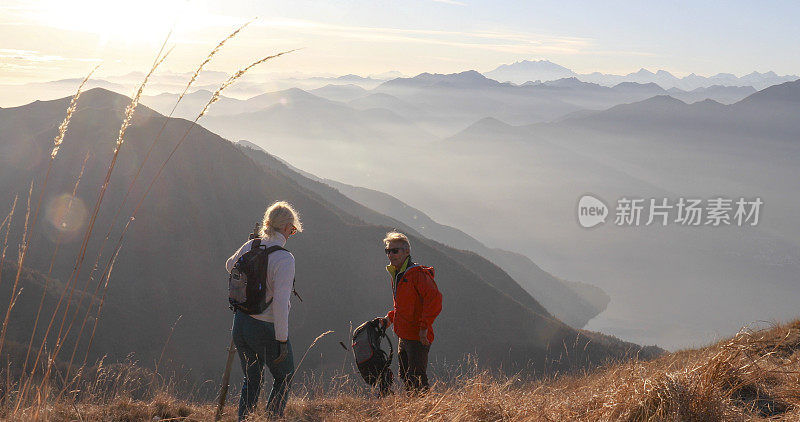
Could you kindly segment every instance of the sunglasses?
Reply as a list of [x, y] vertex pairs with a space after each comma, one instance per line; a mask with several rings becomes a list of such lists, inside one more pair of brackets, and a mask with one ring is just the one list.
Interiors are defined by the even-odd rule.
[[407, 249], [404, 247], [401, 248], [387, 248], [386, 247], [385, 252], [387, 255], [392, 254], [396, 254], [402, 251]]

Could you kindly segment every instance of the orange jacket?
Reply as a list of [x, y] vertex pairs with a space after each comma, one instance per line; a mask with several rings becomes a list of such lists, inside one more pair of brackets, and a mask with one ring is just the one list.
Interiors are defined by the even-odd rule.
[[387, 313], [386, 318], [393, 323], [395, 332], [399, 338], [420, 341], [419, 332], [423, 329], [427, 329], [428, 341], [432, 343], [434, 339], [432, 324], [441, 311], [442, 307], [442, 296], [434, 280], [434, 268], [411, 263], [409, 256], [408, 267], [405, 271], [398, 274], [391, 280], [393, 292], [393, 309]]

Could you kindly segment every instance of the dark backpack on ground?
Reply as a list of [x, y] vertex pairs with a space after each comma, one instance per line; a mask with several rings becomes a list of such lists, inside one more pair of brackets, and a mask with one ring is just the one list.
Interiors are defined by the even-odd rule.
[[272, 302], [272, 298], [266, 302], [266, 289], [269, 254], [278, 250], [287, 250], [277, 245], [268, 247], [262, 246], [260, 238], [255, 238], [251, 245], [251, 249], [240, 257], [235, 264], [230, 274], [229, 281], [229, 301], [231, 308], [251, 315], [263, 313]]
[[[378, 386], [382, 394], [386, 394], [393, 381], [393, 374], [390, 368], [393, 356], [393, 347], [389, 338], [386, 334], [386, 329], [381, 327], [378, 318], [364, 323], [355, 330], [352, 336], [352, 348], [357, 366], [362, 377], [369, 385]], [[381, 346], [384, 337], [389, 344], [389, 352], [384, 351]]]

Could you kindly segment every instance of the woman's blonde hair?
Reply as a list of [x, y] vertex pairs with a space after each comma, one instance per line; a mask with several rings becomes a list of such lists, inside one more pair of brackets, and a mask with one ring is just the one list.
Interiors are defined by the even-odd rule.
[[294, 225], [298, 232], [302, 232], [303, 228], [297, 211], [287, 201], [277, 201], [269, 207], [265, 211], [261, 227], [261, 233], [262, 237], [270, 237], [281, 230], [288, 224]]
[[395, 231], [391, 231], [386, 234], [386, 236], [383, 240], [384, 244], [388, 247], [391, 242], [400, 242], [404, 244], [406, 248], [410, 249], [410, 243], [408, 238], [405, 234]]

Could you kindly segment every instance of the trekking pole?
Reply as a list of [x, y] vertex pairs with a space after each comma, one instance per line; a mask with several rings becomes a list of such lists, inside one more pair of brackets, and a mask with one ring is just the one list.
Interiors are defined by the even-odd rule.
[[[232, 335], [228, 350], [228, 354], [226, 364], [221, 383], [217, 410], [214, 419], [215, 422], [220, 420], [223, 414], [224, 408], [226, 401], [229, 384], [230, 374], [232, 367], [233, 358], [235, 353], [235, 346], [233, 337]], [[253, 232], [250, 234], [249, 239], [257, 239], [260, 226], [260, 223], [256, 223]]]
[[235, 347], [233, 337], [231, 337], [231, 341], [228, 350], [227, 360], [221, 383], [218, 406], [215, 416], [214, 421], [219, 421], [222, 416], [226, 400], [229, 384], [230, 373], [231, 371], [233, 359], [235, 352]]

